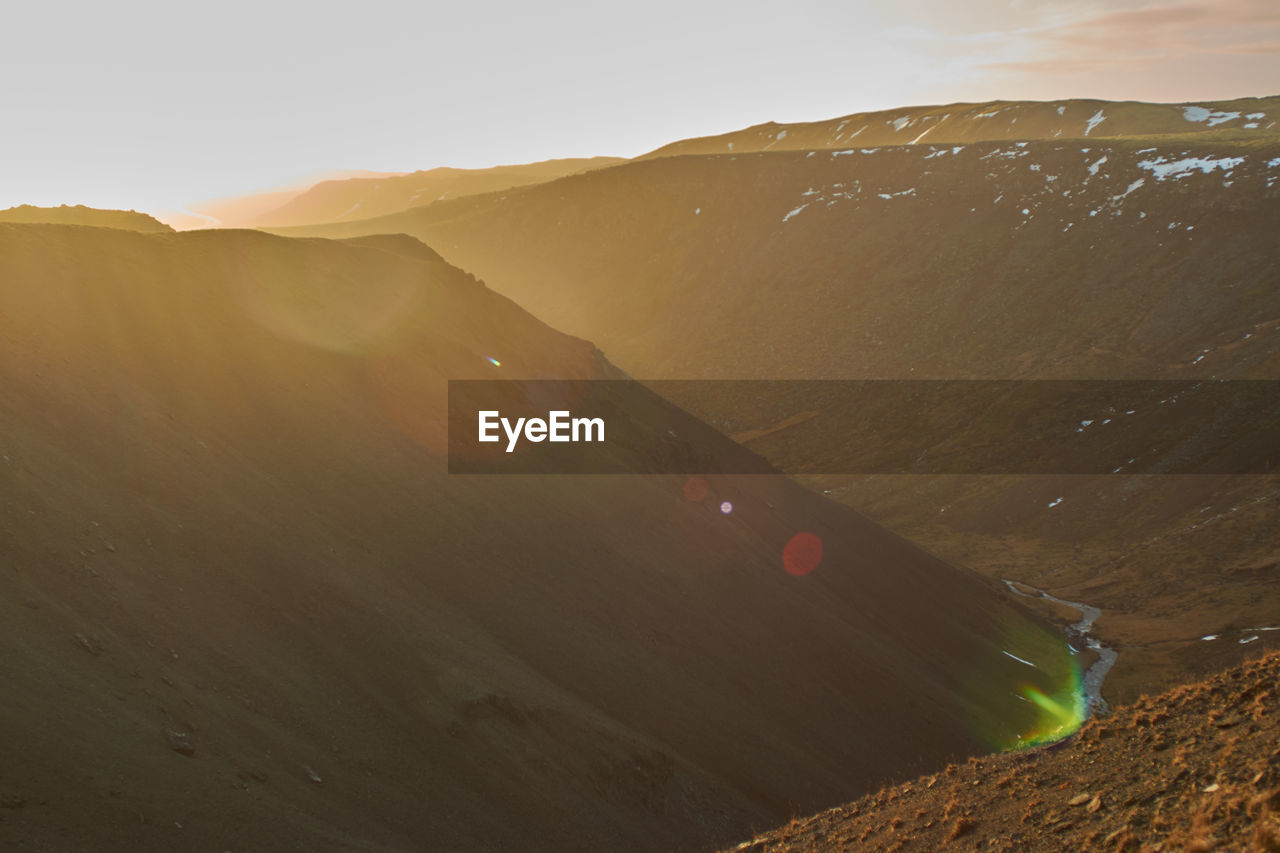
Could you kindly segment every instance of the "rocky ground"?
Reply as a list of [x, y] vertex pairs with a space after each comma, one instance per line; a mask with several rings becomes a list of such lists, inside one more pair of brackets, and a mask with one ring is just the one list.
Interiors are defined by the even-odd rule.
[[793, 851], [1071, 850], [1126, 851], [1279, 851], [1280, 839], [1280, 655], [1274, 653], [1154, 697], [1146, 696], [1106, 717], [1090, 721], [1073, 738], [1053, 746], [971, 760], [779, 828], [733, 848], [754, 853]]

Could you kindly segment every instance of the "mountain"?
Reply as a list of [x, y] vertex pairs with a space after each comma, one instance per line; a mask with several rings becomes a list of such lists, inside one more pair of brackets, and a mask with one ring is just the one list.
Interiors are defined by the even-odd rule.
[[351, 179], [381, 179], [399, 176], [404, 173], [361, 170], [334, 170], [311, 176], [297, 183], [240, 196], [232, 196], [190, 203], [180, 210], [167, 210], [158, 213], [159, 218], [180, 230], [214, 227], [244, 228], [253, 226], [259, 218], [279, 208], [318, 184], [327, 181], [339, 182]]
[[108, 210], [93, 208], [80, 205], [73, 206], [45, 207], [21, 205], [0, 211], [0, 223], [34, 223], [80, 225], [122, 229], [148, 233], [172, 231], [171, 227], [146, 214], [134, 211]]
[[[446, 379], [624, 378], [591, 343], [559, 333], [407, 236], [324, 241], [220, 230], [149, 234], [51, 225], [0, 225], [0, 645], [0, 727], [0, 846], [17, 849], [585, 849], [703, 848], [974, 753], [1068, 731], [1081, 717], [1078, 660], [1020, 597], [779, 476], [450, 476], [444, 459]], [[685, 413], [659, 403], [631, 414], [712, 459], [742, 451]], [[785, 557], [802, 533], [811, 557], [808, 574], [789, 572]]]
[[[1100, 143], [1024, 142], [665, 158], [639, 162], [506, 193], [443, 202], [386, 217], [289, 231], [326, 236], [403, 232], [428, 240], [443, 253], [556, 326], [604, 342], [626, 370], [653, 378], [1020, 378], [1268, 376], [1280, 367], [1268, 335], [1232, 343], [1275, 318], [1273, 293], [1262, 285], [1275, 273], [1276, 254], [1266, 237], [1275, 225], [1280, 141], [1220, 142], [1108, 140]], [[1088, 311], [1062, 312], [1061, 304], [1086, 302]]]
[[1175, 104], [1069, 99], [1049, 102], [1001, 101], [901, 108], [814, 122], [781, 124], [771, 122], [729, 133], [674, 142], [644, 156], [649, 158], [693, 154], [747, 153], [760, 151], [814, 150], [893, 145], [946, 144], [1043, 139], [1138, 137], [1201, 134], [1272, 138], [1280, 134], [1280, 97], [1272, 97]]
[[1280, 848], [1280, 719], [1276, 712], [1276, 686], [1280, 678], [1280, 655], [1272, 654], [1196, 682], [1143, 698], [1108, 718], [1091, 721], [1067, 744], [969, 761], [792, 823], [730, 849], [744, 853], [781, 853], [787, 851], [892, 850], [1210, 850], [1263, 852]]
[[548, 181], [568, 175], [597, 169], [623, 162], [620, 158], [596, 157], [592, 158], [550, 160], [528, 164], [503, 166], [480, 169], [437, 168], [408, 174], [323, 181], [274, 208], [242, 220], [241, 227], [278, 227], [360, 219], [392, 213], [435, 201], [491, 192]]
[[[331, 236], [399, 232], [417, 236], [557, 328], [597, 341], [628, 374], [645, 379], [1274, 379], [1280, 376], [1280, 252], [1280, 143], [1268, 125], [1253, 130], [1186, 120], [1182, 107], [1120, 104], [1099, 107], [1122, 130], [1121, 116], [1170, 115], [1200, 134], [1157, 135], [1172, 125], [1132, 124], [1143, 135], [1102, 137], [1103, 121], [1085, 139], [1043, 138], [951, 144], [879, 145], [655, 157], [508, 193], [440, 202], [391, 216], [289, 232]], [[1240, 658], [1238, 646], [1199, 640], [1279, 621], [1274, 528], [1280, 483], [1275, 476], [1195, 477], [847, 477], [839, 459], [794, 460], [775, 455], [791, 436], [818, 423], [802, 410], [763, 417], [753, 405], [705, 391], [675, 401], [840, 500], [950, 559], [1104, 609], [1097, 630], [1121, 655], [1105, 689], [1122, 702], [1214, 663], [1222, 667]], [[865, 444], [912, 432], [914, 412], [895, 419], [842, 427], [841, 441]], [[1101, 418], [1078, 437], [1085, 452], [1108, 439]], [[1093, 413], [1064, 412], [1062, 418], [1093, 422]], [[1243, 103], [1203, 104], [1212, 115]], [[1017, 440], [1017, 434], [998, 434], [992, 445]]]

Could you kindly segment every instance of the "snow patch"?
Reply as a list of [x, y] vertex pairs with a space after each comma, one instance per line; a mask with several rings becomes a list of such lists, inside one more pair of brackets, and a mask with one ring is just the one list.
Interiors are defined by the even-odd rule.
[[932, 125], [928, 127], [912, 140], [910, 144], [914, 145], [918, 143], [922, 138], [934, 129], [938, 125]]
[[1209, 128], [1241, 117], [1241, 112], [1213, 111], [1201, 106], [1187, 106], [1183, 111], [1185, 120], [1195, 123], [1206, 122]]
[[1033, 668], [1036, 668], [1035, 665], [1030, 662], [1007, 651], [1002, 650], [1003, 654], [1017, 661]]
[[783, 216], [782, 220], [783, 224], [804, 210], [809, 204], [806, 202], [795, 208]]
[[1087, 122], [1084, 135], [1088, 136], [1092, 130], [1106, 118], [1102, 109], [1099, 109]]
[[1244, 162], [1245, 157], [1224, 157], [1215, 159], [1210, 157], [1189, 157], [1174, 161], [1168, 161], [1163, 157], [1139, 161], [1139, 168], [1150, 170], [1159, 182], [1171, 177], [1176, 180], [1191, 174], [1198, 168], [1203, 174], [1209, 174], [1218, 169], [1228, 172]]
[[1124, 193], [1112, 197], [1112, 202], [1118, 202], [1122, 200], [1134, 191], [1144, 185], [1146, 179], [1138, 178], [1128, 186]]

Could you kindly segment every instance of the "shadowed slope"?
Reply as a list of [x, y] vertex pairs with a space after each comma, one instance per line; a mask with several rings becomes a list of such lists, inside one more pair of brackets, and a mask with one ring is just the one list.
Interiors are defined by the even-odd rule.
[[[704, 496], [688, 500], [679, 479], [659, 477], [448, 477], [441, 454], [445, 378], [619, 376], [590, 344], [555, 332], [411, 239], [292, 240], [236, 230], [157, 235], [52, 226], [0, 226], [0, 642], [5, 701], [0, 704], [0, 839], [5, 845], [81, 849], [667, 849], [726, 841], [796, 810], [817, 808], [1031, 730], [1041, 721], [1014, 690], [1029, 681], [1048, 691], [1075, 687], [1063, 645], [1000, 591], [780, 477], [712, 477]], [[785, 573], [780, 552], [798, 530], [823, 539], [823, 564], [807, 578]]]

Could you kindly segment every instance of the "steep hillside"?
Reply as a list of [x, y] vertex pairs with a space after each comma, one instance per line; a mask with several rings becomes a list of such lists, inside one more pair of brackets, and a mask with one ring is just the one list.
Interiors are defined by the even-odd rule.
[[0, 223], [38, 223], [51, 224], [82, 225], [123, 229], [148, 233], [172, 231], [171, 227], [146, 214], [134, 211], [106, 210], [87, 207], [82, 205], [51, 207], [41, 207], [29, 205], [22, 205], [0, 211]]
[[1277, 711], [1280, 655], [1271, 654], [1200, 682], [1182, 686], [1118, 710], [1113, 717], [1090, 722], [1070, 742], [1049, 748], [969, 761], [783, 827], [732, 848], [743, 853], [864, 850], [868, 851], [1085, 850], [1245, 851], [1267, 853], [1280, 848], [1280, 717]]
[[[418, 236], [558, 328], [598, 341], [630, 375], [647, 378], [1277, 378], [1280, 374], [1280, 186], [1280, 143], [1263, 134], [1256, 139], [1160, 137], [907, 146], [656, 158], [522, 190], [431, 205], [397, 216], [309, 230], [330, 235], [403, 231]], [[1108, 688], [1119, 700], [1239, 656], [1234, 645], [1201, 642], [1200, 636], [1280, 621], [1275, 571], [1280, 484], [1273, 478], [815, 477], [808, 482], [952, 559], [1104, 608], [1098, 630], [1122, 651]], [[701, 392], [678, 402], [764, 453], [794, 428], [785, 416], [762, 422], [737, 402]], [[912, 430], [912, 412], [898, 421], [850, 425], [863, 443]], [[1081, 442], [1106, 441], [1106, 430], [1081, 431]]]
[[[1078, 669], [1062, 638], [1024, 611], [1021, 600], [781, 477], [450, 477], [442, 455], [446, 378], [619, 377], [592, 345], [554, 331], [408, 237], [297, 241], [244, 230], [145, 235], [107, 229], [6, 225], [0, 227], [0, 673], [0, 846], [15, 849], [421, 849], [673, 849], [724, 843], [797, 812], [822, 808], [963, 756], [1069, 728], [1079, 717]], [[786, 570], [785, 553], [800, 532], [821, 543], [820, 564], [806, 576]], [[690, 418], [653, 409], [653, 429], [698, 435]], [[703, 433], [700, 453], [737, 453], [733, 444]]]
[[275, 208], [236, 223], [244, 227], [276, 227], [356, 220], [394, 213], [440, 200], [505, 190], [510, 188], [539, 183], [624, 162], [621, 158], [597, 157], [591, 158], [552, 160], [522, 165], [500, 166], [484, 169], [462, 169], [443, 167], [408, 174], [370, 178], [323, 181]]
[[1172, 104], [1071, 99], [1049, 102], [999, 101], [916, 107], [857, 114], [816, 122], [784, 124], [768, 123], [720, 135], [678, 141], [647, 154], [647, 158], [694, 154], [745, 153], [759, 151], [831, 149], [859, 146], [972, 143], [986, 141], [1122, 137], [1201, 134], [1275, 137], [1280, 134], [1280, 96], [1211, 102]]

